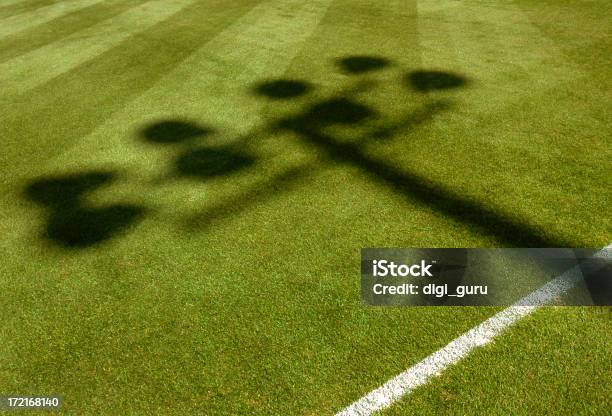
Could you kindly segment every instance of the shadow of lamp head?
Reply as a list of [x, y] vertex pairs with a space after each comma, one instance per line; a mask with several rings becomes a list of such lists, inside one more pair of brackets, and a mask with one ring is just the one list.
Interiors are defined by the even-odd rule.
[[136, 205], [122, 204], [118, 204], [110, 206], [97, 208], [83, 207], [76, 206], [71, 209], [53, 212], [45, 229], [45, 237], [61, 247], [78, 249], [90, 247], [103, 242], [117, 235], [142, 218], [145, 212], [144, 208]]
[[350, 99], [343, 97], [338, 97], [325, 100], [316, 103], [300, 114], [293, 117], [286, 118], [279, 120], [276, 124], [277, 128], [294, 131], [294, 132], [308, 136], [316, 132], [321, 128], [338, 125], [345, 126], [357, 126], [378, 114], [374, 110], [367, 106]]
[[177, 120], [166, 120], [164, 121], [157, 122], [146, 127], [141, 131], [141, 136], [148, 142], [156, 144], [175, 144], [180, 143], [208, 135], [208, 134], [212, 133], [212, 130], [198, 125], [198, 124], [192, 122]]
[[39, 204], [46, 208], [48, 212], [48, 219], [43, 231], [44, 238], [63, 248], [81, 249], [95, 245], [109, 239], [127, 228], [142, 218], [146, 210], [141, 206], [130, 204], [116, 204], [97, 207], [88, 206], [86, 198], [87, 194], [113, 181], [116, 175], [111, 172], [99, 171], [88, 172], [55, 177], [42, 178], [30, 183], [24, 191], [26, 198]]
[[281, 79], [277, 80], [265, 81], [255, 86], [254, 91], [256, 94], [273, 100], [285, 100], [297, 98], [306, 94], [312, 89], [312, 86], [307, 82], [296, 80], [286, 80]]
[[35, 181], [29, 184], [25, 189], [25, 196], [30, 200], [46, 206], [58, 206], [75, 204], [82, 195], [114, 180], [115, 176], [112, 172], [94, 171], [86, 173], [44, 178]]
[[343, 72], [350, 75], [354, 75], [377, 71], [389, 66], [391, 63], [388, 59], [380, 57], [363, 55], [364, 56], [351, 56], [343, 58], [337, 60], [336, 63]]
[[442, 71], [425, 71], [421, 70], [408, 73], [405, 77], [406, 84], [413, 89], [419, 92], [429, 92], [443, 90], [453, 89], [465, 86], [469, 82], [466, 78], [460, 75]]
[[332, 98], [315, 104], [305, 113], [305, 119], [310, 123], [321, 125], [353, 125], [358, 124], [375, 115], [375, 111], [363, 104], [347, 98], [339, 97], [341, 98]]
[[187, 151], [179, 156], [175, 163], [175, 168], [178, 176], [198, 179], [203, 180], [232, 174], [236, 172], [251, 166], [255, 163], [255, 158], [241, 152], [234, 147], [227, 146], [222, 148], [198, 148]]

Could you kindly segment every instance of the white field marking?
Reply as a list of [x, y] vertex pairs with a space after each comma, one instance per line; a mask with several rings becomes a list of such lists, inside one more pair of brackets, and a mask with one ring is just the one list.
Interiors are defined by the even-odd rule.
[[[335, 416], [368, 416], [388, 407], [418, 387], [424, 385], [432, 378], [440, 374], [448, 367], [458, 362], [469, 354], [473, 350], [490, 342], [498, 335], [508, 328], [540, 307], [549, 304], [574, 287], [583, 280], [582, 267], [588, 266], [588, 261], [586, 261], [565, 272], [515, 303], [452, 341], [447, 345], [395, 377], [342, 410]], [[605, 259], [610, 260], [612, 256], [610, 244], [594, 255], [593, 258]], [[595, 265], [593, 270], [602, 267]]]
[[17, 32], [25, 30], [30, 28], [50, 21], [77, 10], [84, 8], [102, 1], [103, 0], [79, 0], [77, 1], [64, 1], [39, 8], [33, 11], [21, 13], [7, 18], [0, 21], [0, 37], [4, 37]]
[[[167, 19], [195, 1], [196, 0], [154, 0], [140, 5], [112, 18], [99, 23], [65, 38], [44, 46], [0, 64], [0, 85], [4, 95], [19, 94], [42, 84], [111, 49], [134, 34], [142, 32]], [[77, 3], [85, 2], [94, 3], [100, 0], [82, 0]]]

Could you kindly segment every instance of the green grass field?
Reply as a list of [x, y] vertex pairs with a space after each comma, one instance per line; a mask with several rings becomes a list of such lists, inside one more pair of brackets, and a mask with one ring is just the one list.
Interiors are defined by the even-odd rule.
[[[602, 247], [610, 242], [612, 103], [612, 18], [607, 1], [565, 0], [66, 0], [0, 0], [0, 131], [2, 136], [0, 195], [0, 395], [63, 395], [62, 413], [78, 415], [332, 415], [501, 309], [484, 307], [373, 308], [360, 304], [359, 257], [361, 247]], [[612, 309], [608, 307], [544, 308], [381, 414], [608, 414], [612, 408]]]

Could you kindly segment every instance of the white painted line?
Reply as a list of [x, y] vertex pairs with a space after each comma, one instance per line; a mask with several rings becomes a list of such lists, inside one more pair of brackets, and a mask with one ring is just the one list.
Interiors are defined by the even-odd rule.
[[[438, 375], [448, 367], [456, 363], [465, 357], [475, 348], [487, 344], [506, 329], [541, 306], [549, 304], [572, 288], [583, 279], [582, 268], [585, 264], [575, 267], [565, 272], [507, 308], [452, 341], [446, 346], [430, 355], [423, 360], [369, 393], [339, 412], [335, 416], [368, 416], [389, 406], [418, 387], [424, 385], [433, 377]], [[592, 257], [610, 259], [612, 243]]]

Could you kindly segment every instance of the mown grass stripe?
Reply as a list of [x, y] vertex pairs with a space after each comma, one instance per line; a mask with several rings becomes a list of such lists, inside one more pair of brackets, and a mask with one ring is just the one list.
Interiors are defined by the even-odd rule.
[[[0, 93], [0, 98], [9, 110], [0, 114], [0, 124], [6, 147], [0, 154], [0, 164], [6, 168], [0, 180], [0, 184], [10, 187], [16, 177], [38, 171], [42, 162], [70, 149], [78, 138], [85, 136], [119, 109], [149, 88], [183, 61], [191, 54], [258, 4], [260, 0], [238, 0], [228, 7], [226, 0], [208, 1], [205, 6], [199, 2], [192, 4], [170, 18], [151, 27], [147, 31], [136, 34], [103, 53], [59, 76], [21, 95], [4, 98]], [[176, 30], [187, 26], [190, 30]]]
[[[110, 163], [126, 156], [130, 162], [148, 164], [147, 159], [131, 157], [124, 139], [138, 129], [158, 120], [176, 117], [183, 119], [199, 119], [214, 127], [220, 126], [228, 140], [238, 138], [256, 126], [259, 121], [261, 102], [253, 96], [249, 87], [264, 77], [276, 77], [281, 76], [326, 12], [331, 0], [316, 0], [305, 3], [300, 0], [275, 0], [261, 3], [195, 52], [179, 66], [161, 79], [148, 91], [103, 125], [99, 126], [91, 135], [82, 139], [71, 151], [68, 159], [73, 160], [76, 153], [90, 154], [89, 148], [96, 143], [104, 142], [104, 146], [97, 146], [96, 160], [103, 163], [106, 158]], [[60, 157], [62, 167], [71, 162]], [[119, 148], [124, 149], [119, 156], [115, 150]]]
[[[578, 83], [587, 76], [579, 67], [568, 61], [555, 42], [547, 37], [514, 5], [492, 7], [474, 1], [461, 3], [460, 8], [453, 0], [443, 0], [435, 4], [419, 3], [419, 10], [423, 17], [419, 22], [419, 31], [424, 44], [422, 65], [426, 68], [444, 68], [468, 75], [472, 84], [458, 96], [465, 103], [459, 112], [467, 116], [474, 127], [474, 133], [470, 139], [478, 141], [480, 152], [506, 152], [510, 149], [529, 154], [532, 158], [550, 157], [551, 152], [542, 152], [542, 142], [524, 141], [525, 131], [500, 129], [500, 121], [517, 112], [525, 112], [537, 102], [557, 91], [570, 90], [570, 85]], [[537, 127], [547, 127], [551, 120], [544, 116]], [[529, 173], [535, 178], [542, 173], [536, 170]], [[456, 127], [452, 121], [445, 125], [450, 130]], [[479, 134], [488, 130], [496, 134]], [[532, 135], [541, 129], [533, 128]], [[540, 105], [541, 111], [545, 113], [545, 107]], [[488, 99], [481, 99], [484, 94]]]
[[29, 11], [52, 4], [55, 1], [51, 0], [29, 0], [31, 1], [23, 0], [8, 0], [0, 5], [0, 19], [2, 19], [16, 15], [25, 12]]
[[[434, 68], [440, 66], [444, 62], [452, 65], [452, 69], [470, 74], [476, 79], [478, 87], [495, 88], [489, 100], [481, 100], [480, 108], [474, 109], [482, 113], [494, 113], [492, 106], [501, 108], [529, 96], [533, 96], [584, 75], [577, 66], [569, 64], [557, 44], [542, 33], [517, 6], [508, 4], [501, 7], [494, 7], [477, 2], [461, 2], [461, 7], [457, 7], [457, 1], [443, 0], [433, 5], [419, 2], [419, 10], [423, 17], [419, 23], [419, 30], [425, 46], [422, 65]], [[480, 27], [486, 30], [486, 37], [473, 28]], [[482, 58], [488, 56], [496, 56], [495, 61]], [[541, 72], [541, 67], [546, 63], [547, 72]], [[501, 64], [503, 69], [492, 71]]]
[[15, 33], [0, 40], [0, 62], [2, 62], [17, 57], [63, 38], [120, 14], [133, 7], [143, 3], [149, 0], [111, 0], [99, 3], [80, 9], [57, 18], [51, 21], [26, 30]]
[[52, 20], [71, 12], [91, 5], [103, 1], [101, 0], [80, 0], [76, 1], [64, 1], [39, 8], [30, 12], [25, 12], [0, 20], [0, 38], [21, 31], [25, 30]]
[[20, 94], [64, 73], [77, 66], [112, 48], [124, 40], [136, 33], [144, 31], [173, 15], [193, 2], [194, 0], [158, 0], [145, 3], [119, 15], [114, 18], [100, 23], [87, 29], [9, 61], [0, 64], [0, 84], [6, 96], [13, 94]]
[[4, 0], [0, 2], [0, 8], [5, 7], [19, 3], [25, 3], [25, 1], [23, 0]]
[[[263, 3], [229, 27], [195, 53], [182, 65], [156, 86], [165, 94], [172, 90], [172, 101], [162, 100], [159, 96], [159, 101], [165, 103], [162, 111], [174, 111], [175, 105], [180, 107], [182, 114], [193, 114], [214, 124], [232, 128], [235, 134], [245, 134], [259, 119], [259, 111], [261, 103], [251, 97], [253, 84], [264, 77], [273, 78], [281, 76], [325, 14], [331, 0], [315, 0], [307, 2], [292, 0], [276, 0]], [[199, 89], [191, 90], [190, 85], [197, 85]], [[159, 91], [150, 91], [154, 95], [160, 95]], [[153, 118], [149, 110], [147, 118]]]

